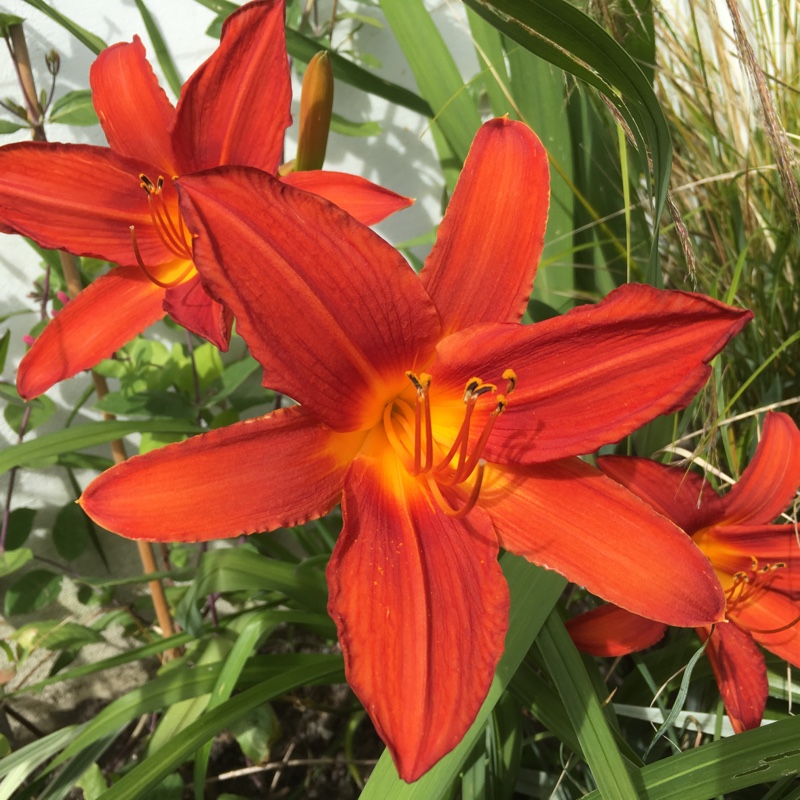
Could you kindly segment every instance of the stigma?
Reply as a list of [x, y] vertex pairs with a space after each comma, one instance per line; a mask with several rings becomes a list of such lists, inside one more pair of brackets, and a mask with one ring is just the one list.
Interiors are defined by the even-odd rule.
[[191, 248], [191, 239], [175, 204], [168, 204], [164, 198], [165, 178], [159, 175], [155, 182], [142, 172], [139, 176], [140, 186], [146, 193], [152, 224], [163, 245], [176, 257], [188, 262], [186, 269], [170, 282], [162, 282], [153, 275], [153, 271], [145, 265], [139, 249], [134, 226], [130, 226], [132, 245], [138, 265], [152, 282], [165, 289], [171, 288], [183, 282], [194, 270]]
[[[428, 373], [405, 372], [415, 391], [413, 410], [409, 402], [399, 398], [386, 406], [384, 413], [384, 427], [392, 447], [406, 464], [408, 472], [425, 483], [432, 498], [446, 515], [460, 519], [470, 512], [477, 502], [481, 491], [486, 463], [483, 454], [497, 419], [506, 410], [509, 394], [515, 389], [517, 377], [513, 370], [507, 369], [501, 376], [507, 384], [505, 392], [500, 392], [497, 385], [476, 377], [470, 378], [466, 383], [463, 395], [464, 411], [460, 427], [447, 451], [435, 438], [430, 393], [432, 378]], [[480, 398], [494, 394], [495, 406], [486, 418], [478, 436], [474, 436], [474, 412]], [[449, 488], [472, 483], [468, 499], [460, 507], [454, 507], [443, 494]]]

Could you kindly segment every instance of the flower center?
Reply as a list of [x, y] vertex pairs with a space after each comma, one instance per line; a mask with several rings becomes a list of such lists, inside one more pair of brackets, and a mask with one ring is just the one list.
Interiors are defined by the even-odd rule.
[[[476, 503], [480, 494], [486, 461], [481, 458], [497, 418], [507, 407], [507, 397], [516, 386], [516, 374], [508, 368], [502, 376], [508, 385], [505, 394], [498, 393], [496, 385], [475, 377], [467, 381], [463, 397], [464, 411], [459, 429], [448, 450], [435, 437], [430, 395], [431, 376], [426, 373], [405, 373], [415, 390], [414, 404], [401, 396], [385, 406], [383, 422], [387, 438], [410, 474], [424, 481], [433, 498], [445, 514], [457, 518], [465, 517]], [[473, 413], [481, 396], [497, 393], [496, 403], [474, 444], [470, 447]], [[455, 508], [444, 496], [443, 487], [454, 487], [472, 482], [470, 494], [465, 503]]]
[[139, 175], [141, 188], [146, 192], [152, 223], [157, 234], [166, 248], [177, 257], [188, 262], [187, 268], [175, 278], [167, 282], [163, 282], [154, 276], [153, 271], [145, 265], [138, 246], [134, 225], [130, 227], [133, 248], [138, 264], [150, 280], [162, 288], [169, 289], [183, 282], [194, 270], [191, 248], [191, 241], [180, 214], [175, 207], [168, 204], [164, 197], [164, 176], [159, 176], [155, 183], [143, 173]]
[[[725, 591], [726, 599], [726, 613], [731, 612], [735, 613], [737, 609], [754, 603], [769, 586], [777, 570], [786, 568], [786, 563], [782, 562], [769, 563], [762, 566], [756, 557], [750, 556], [752, 563], [751, 569], [734, 573], [730, 578], [730, 584]], [[747, 628], [750, 633], [773, 634], [789, 629], [800, 621], [800, 615], [791, 622], [775, 629], [763, 630]]]

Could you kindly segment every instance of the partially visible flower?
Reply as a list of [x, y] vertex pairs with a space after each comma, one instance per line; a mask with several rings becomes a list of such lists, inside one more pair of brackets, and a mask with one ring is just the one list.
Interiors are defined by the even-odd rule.
[[[739, 732], [759, 725], [763, 716], [768, 690], [764, 658], [756, 643], [800, 668], [800, 542], [795, 524], [771, 524], [794, 498], [800, 484], [800, 432], [788, 414], [768, 412], [755, 456], [731, 491], [720, 497], [698, 474], [639, 458], [605, 457], [597, 459], [600, 469], [684, 529], [709, 559], [726, 592], [725, 622], [696, 629], [702, 641], [708, 640], [706, 651], [735, 731]], [[608, 604], [569, 620], [567, 627], [578, 648], [594, 655], [619, 656], [651, 646], [664, 636], [666, 626]]]
[[[20, 395], [29, 399], [104, 358], [167, 313], [185, 327], [227, 350], [233, 315], [204, 291], [192, 260], [191, 242], [179, 210], [174, 177], [225, 164], [247, 165], [275, 174], [281, 161], [285, 128], [290, 124], [291, 85], [285, 44], [283, 0], [261, 0], [245, 5], [226, 20], [219, 47], [185, 84], [175, 109], [154, 76], [139, 38], [104, 49], [92, 66], [90, 76], [94, 103], [110, 147], [29, 142], [0, 147], [0, 231], [22, 233], [44, 247], [61, 249], [121, 264], [89, 286], [47, 327], [20, 364], [17, 380]], [[369, 225], [412, 202], [354, 175], [314, 171], [286, 176], [285, 181], [327, 197]]]
[[[241, 333], [264, 368], [264, 382], [302, 404], [130, 460], [98, 477], [85, 491], [80, 503], [99, 524], [134, 539], [203, 540], [296, 525], [324, 514], [341, 499], [344, 525], [328, 566], [329, 611], [337, 625], [348, 677], [406, 781], [414, 781], [460, 741], [485, 698], [501, 653], [508, 622], [508, 589], [497, 560], [499, 546], [587, 585], [602, 596], [675, 625], [711, 624], [722, 617], [723, 593], [705, 557], [675, 526], [577, 456], [635, 430], [648, 419], [685, 405], [709, 376], [708, 362], [752, 316], [706, 297], [633, 285], [620, 288], [599, 304], [530, 326], [521, 325], [542, 246], [548, 205], [548, 165], [544, 147], [524, 124], [498, 119], [485, 124], [477, 135], [425, 266], [419, 277], [390, 245], [335, 207], [251, 169], [223, 168], [178, 180], [184, 214], [193, 233], [197, 265], [210, 292], [233, 309]], [[657, 559], [662, 569], [654, 576], [639, 569], [646, 558]]]

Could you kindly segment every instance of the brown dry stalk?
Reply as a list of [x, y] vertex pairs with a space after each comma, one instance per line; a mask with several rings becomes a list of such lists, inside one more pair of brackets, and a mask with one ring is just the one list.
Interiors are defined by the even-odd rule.
[[793, 211], [796, 223], [800, 228], [800, 188], [795, 177], [796, 166], [792, 157], [785, 131], [776, 111], [774, 100], [767, 86], [764, 73], [756, 58], [754, 51], [746, 35], [736, 0], [726, 0], [733, 26], [737, 48], [743, 64], [759, 100], [766, 134], [774, 154], [781, 179], [789, 203]]
[[[22, 25], [10, 25], [9, 30], [12, 45], [11, 52], [32, 126], [34, 140], [45, 141], [46, 137], [42, 121], [40, 117], [36, 88]], [[165, 639], [175, 634], [175, 627], [170, 613], [162, 583], [158, 578], [148, 582], [158, 623]], [[69, 298], [74, 299], [83, 288], [75, 256], [63, 251], [58, 251]], [[149, 542], [136, 541], [139, 554], [145, 574], [156, 573], [157, 566], [153, 549]], [[110, 444], [114, 461], [118, 464], [126, 460], [127, 456], [123, 440], [114, 440]], [[108, 392], [108, 386], [104, 377], [92, 371], [92, 375], [98, 399], [102, 399]], [[175, 648], [164, 651], [163, 657], [165, 661], [177, 657], [180, 653]], [[104, 420], [116, 419], [113, 414], [103, 413]]]

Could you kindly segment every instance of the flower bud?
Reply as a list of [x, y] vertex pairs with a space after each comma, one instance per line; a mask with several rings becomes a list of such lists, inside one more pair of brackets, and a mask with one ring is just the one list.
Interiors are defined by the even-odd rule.
[[334, 83], [330, 60], [327, 53], [323, 51], [316, 54], [308, 64], [303, 81], [300, 107], [298, 148], [295, 166], [296, 171], [320, 169], [324, 161], [332, 112]]

